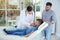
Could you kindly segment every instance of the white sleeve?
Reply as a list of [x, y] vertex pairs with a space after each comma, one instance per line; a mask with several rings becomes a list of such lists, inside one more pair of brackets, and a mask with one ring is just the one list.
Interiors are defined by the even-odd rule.
[[31, 24], [32, 23], [35, 21], [35, 14], [33, 10], [33, 16]]
[[25, 26], [28, 28], [32, 27], [29, 25], [32, 24], [25, 21], [24, 22]]
[[30, 28], [32, 26], [30, 26], [32, 22], [33, 24], [35, 17], [34, 18], [34, 13], [33, 11], [32, 20], [30, 23], [26, 22], [24, 22], [26, 26]]
[[35, 15], [33, 11], [33, 13], [32, 17], [33, 15], [31, 23], [33, 23], [35, 19]]

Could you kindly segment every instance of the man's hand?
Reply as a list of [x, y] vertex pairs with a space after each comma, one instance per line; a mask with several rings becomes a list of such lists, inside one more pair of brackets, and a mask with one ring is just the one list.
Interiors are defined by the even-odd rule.
[[30, 27], [31, 26], [35, 26], [35, 23], [31, 23]]
[[54, 23], [51, 21], [47, 21], [47, 22], [49, 25]]

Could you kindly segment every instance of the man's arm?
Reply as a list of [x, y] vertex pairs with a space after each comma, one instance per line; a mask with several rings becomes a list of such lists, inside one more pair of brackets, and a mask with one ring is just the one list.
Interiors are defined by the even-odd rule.
[[53, 11], [52, 19], [51, 17], [52, 23], [54, 23], [56, 22], [56, 16], [54, 12]]
[[49, 24], [54, 24], [56, 21], [56, 16], [54, 12], [53, 11], [53, 15], [51, 17], [51, 21], [47, 22]]

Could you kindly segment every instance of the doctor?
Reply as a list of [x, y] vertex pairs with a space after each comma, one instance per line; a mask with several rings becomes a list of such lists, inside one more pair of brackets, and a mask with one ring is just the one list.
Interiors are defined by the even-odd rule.
[[33, 10], [31, 6], [28, 6], [27, 8], [21, 11], [19, 19], [16, 24], [17, 24], [17, 29], [22, 29], [31, 28], [30, 25], [31, 27], [34, 23], [33, 24], [34, 20], [34, 14]]
[[56, 19], [55, 14], [53, 10], [51, 10], [52, 4], [53, 3], [47, 2], [46, 5], [46, 7], [42, 14], [42, 17], [43, 21], [47, 22], [49, 24], [47, 28], [45, 30], [44, 28], [43, 34], [44, 32], [45, 39], [43, 40], [47, 39], [45, 40], [51, 40], [51, 36], [52, 28], [52, 24], [56, 22]]

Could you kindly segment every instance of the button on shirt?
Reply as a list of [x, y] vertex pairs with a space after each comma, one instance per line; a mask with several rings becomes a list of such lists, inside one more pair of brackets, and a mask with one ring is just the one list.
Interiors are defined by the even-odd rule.
[[43, 21], [48, 22], [46, 21], [50, 21], [55, 22], [56, 20], [55, 14], [54, 11], [50, 10], [48, 11], [44, 10], [42, 14], [42, 17]]

